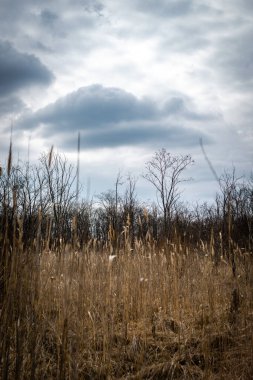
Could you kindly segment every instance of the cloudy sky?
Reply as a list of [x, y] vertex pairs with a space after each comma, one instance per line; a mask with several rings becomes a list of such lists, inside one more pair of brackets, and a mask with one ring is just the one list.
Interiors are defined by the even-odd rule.
[[[112, 187], [119, 170], [126, 175], [130, 172], [136, 176], [143, 174], [144, 163], [159, 149], [165, 148], [173, 154], [191, 154], [196, 163], [186, 174], [194, 179], [185, 185], [184, 197], [191, 201], [211, 199], [218, 188], [200, 150], [199, 139], [203, 140], [209, 158], [219, 175], [227, 168], [236, 167], [238, 174], [249, 175], [252, 168], [253, 118], [253, 0], [43, 0], [0, 0], [0, 161], [5, 163], [12, 124], [15, 157], [26, 161], [29, 144], [31, 160], [37, 160], [41, 152], [49, 150], [52, 145], [75, 163], [78, 130], [81, 134], [81, 180], [84, 185], [90, 183], [92, 195]], [[137, 182], [137, 189], [143, 199], [151, 199], [154, 195], [148, 183], [141, 179]]]

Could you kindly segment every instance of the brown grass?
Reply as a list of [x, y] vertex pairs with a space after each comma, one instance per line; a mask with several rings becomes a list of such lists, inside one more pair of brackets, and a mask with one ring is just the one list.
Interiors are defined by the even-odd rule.
[[65, 252], [59, 256], [53, 252], [46, 251], [41, 254], [39, 265], [35, 253], [18, 250], [12, 260], [10, 277], [7, 285], [8, 292], [0, 312], [1, 354], [0, 379], [183, 379], [250, 379], [253, 375], [253, 281], [252, 258], [237, 252], [235, 256], [237, 263], [237, 278], [233, 276], [230, 265], [223, 260], [216, 268], [209, 254], [200, 256], [197, 252], [188, 251], [187, 255], [173, 251], [173, 246], [169, 252], [156, 251], [140, 246], [133, 252], [120, 252], [114, 259], [105, 251], [100, 253], [91, 245], [84, 252], [74, 252], [66, 246]]

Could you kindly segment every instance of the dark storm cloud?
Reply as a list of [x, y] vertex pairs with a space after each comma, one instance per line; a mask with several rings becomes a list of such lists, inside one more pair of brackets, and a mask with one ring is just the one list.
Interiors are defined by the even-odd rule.
[[179, 117], [189, 120], [201, 120], [205, 121], [214, 119], [214, 116], [210, 114], [205, 114], [197, 112], [191, 110], [189, 106], [187, 106], [186, 101], [183, 97], [172, 97], [164, 103], [163, 108], [162, 106], [162, 111], [165, 116], [177, 115]]
[[84, 87], [66, 96], [61, 98], [54, 103], [37, 112], [24, 120], [21, 124], [27, 128], [33, 128], [40, 124], [53, 127], [53, 129], [61, 131], [70, 129], [74, 130], [96, 128], [100, 128], [106, 125], [111, 124], [134, 120], [151, 119], [156, 116], [157, 110], [154, 103], [149, 100], [139, 100], [131, 94], [120, 89], [114, 88], [106, 88], [99, 85], [91, 85], [93, 86]]
[[82, 88], [60, 99], [54, 103], [32, 114], [28, 115], [18, 122], [17, 128], [38, 130], [42, 137], [50, 137], [52, 141], [57, 140], [65, 148], [76, 148], [76, 133], [81, 130], [85, 147], [93, 148], [138, 145], [161, 145], [166, 141], [183, 146], [192, 146], [197, 145], [202, 133], [192, 128], [186, 128], [171, 120], [171, 118], [190, 120], [205, 120], [208, 116], [189, 111], [184, 100], [177, 97], [172, 98], [161, 106], [149, 99], [139, 99], [129, 93], [117, 88], [106, 88], [100, 85], [95, 85]]
[[[153, 149], [158, 148], [165, 144], [170, 145], [184, 147], [192, 147], [198, 145], [200, 138], [205, 135], [197, 130], [185, 128], [179, 125], [175, 126], [169, 126], [158, 123], [144, 125], [146, 124], [131, 126], [120, 126], [116, 129], [103, 130], [81, 135], [81, 147], [85, 149], [101, 148], [113, 148], [125, 146], [134, 146], [136, 145], [149, 147]], [[77, 135], [62, 135], [61, 146], [70, 150], [75, 150], [77, 142]], [[205, 140], [209, 145], [212, 141], [210, 138], [205, 136]]]
[[1, 98], [0, 96], [0, 114], [1, 116], [5, 116], [7, 114], [14, 114], [19, 113], [19, 112], [24, 110], [26, 106], [22, 100], [15, 96], [9, 96], [11, 97]]
[[32, 55], [19, 52], [8, 42], [0, 41], [0, 96], [7, 96], [21, 89], [34, 85], [49, 85], [53, 80], [53, 74], [41, 63], [39, 59]]

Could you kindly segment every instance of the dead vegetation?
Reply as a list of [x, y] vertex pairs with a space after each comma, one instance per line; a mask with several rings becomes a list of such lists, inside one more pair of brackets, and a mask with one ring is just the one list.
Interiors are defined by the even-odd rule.
[[[103, 223], [103, 235], [97, 235], [97, 229], [92, 237], [85, 232], [85, 239], [78, 222], [79, 218], [88, 218], [88, 213], [71, 215], [71, 192], [69, 198], [64, 196], [64, 187], [60, 186], [56, 176], [56, 192], [64, 201], [60, 208], [58, 203], [51, 203], [55, 199], [53, 183], [54, 172], [50, 172], [53, 159], [51, 151], [48, 162], [44, 161], [48, 174], [49, 192], [43, 187], [26, 191], [10, 185], [11, 161], [9, 157], [7, 175], [1, 198], [0, 269], [0, 378], [4, 380], [39, 379], [77, 380], [116, 379], [142, 380], [161, 379], [236, 379], [247, 380], [253, 378], [253, 258], [250, 250], [239, 248], [232, 238], [233, 223], [230, 205], [222, 221], [226, 232], [215, 234], [215, 220], [209, 219], [210, 234], [205, 241], [201, 240], [194, 244], [176, 230], [170, 240], [158, 239], [159, 219], [152, 219], [145, 209], [135, 217], [140, 222], [132, 221], [138, 209], [132, 196], [128, 202], [125, 227], [120, 230], [120, 218], [118, 189], [115, 208], [111, 197], [103, 197], [107, 214], [99, 214]], [[194, 222], [188, 227], [191, 233], [207, 226], [206, 222]], [[34, 194], [33, 209], [25, 197]], [[245, 247], [251, 245], [252, 235], [248, 236]], [[63, 161], [64, 173], [70, 174]], [[73, 216], [71, 226], [69, 226], [69, 215]], [[253, 222], [248, 215], [247, 224]], [[230, 242], [226, 246], [224, 236]]]
[[181, 256], [174, 252], [162, 253], [139, 252], [119, 253], [112, 263], [107, 252], [98, 252], [90, 248], [88, 252], [74, 252], [68, 249], [60, 256], [52, 252], [43, 252], [40, 256], [40, 266], [36, 262], [36, 257], [32, 253], [16, 252], [12, 265], [7, 296], [1, 310], [1, 378], [7, 379], [146, 379], [248, 379], [252, 376], [253, 333], [252, 265], [250, 256], [243, 264], [238, 255], [237, 260], [238, 276], [234, 278], [230, 266], [224, 262], [216, 268], [210, 255], [201, 258], [195, 253]]

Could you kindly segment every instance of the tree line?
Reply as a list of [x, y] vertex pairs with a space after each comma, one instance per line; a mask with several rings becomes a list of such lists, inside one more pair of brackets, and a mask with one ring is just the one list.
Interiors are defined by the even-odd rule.
[[[162, 248], [174, 243], [186, 247], [201, 247], [201, 244], [210, 244], [217, 261], [220, 256], [230, 256], [236, 245], [252, 253], [253, 239], [252, 235], [253, 217], [253, 176], [249, 179], [237, 177], [235, 169], [230, 172], [226, 171], [219, 179], [219, 190], [212, 204], [203, 203], [190, 208], [183, 203], [180, 191], [180, 183], [188, 179], [184, 177], [186, 168], [194, 162], [190, 155], [172, 155], [164, 149], [155, 153], [145, 166], [144, 178], [156, 189], [157, 201], [149, 205], [143, 204], [138, 198], [136, 192], [136, 179], [130, 175], [123, 179], [119, 173], [112, 189], [100, 194], [95, 201], [79, 200], [79, 186], [76, 186], [77, 170], [63, 155], [55, 153], [51, 150], [49, 154], [42, 154], [38, 164], [22, 163], [12, 165], [12, 153], [10, 148], [9, 157], [6, 167], [0, 169], [0, 240], [1, 258], [5, 256], [3, 252], [15, 246], [18, 240], [23, 248], [38, 251], [45, 249], [60, 251], [67, 245], [75, 246], [76, 249], [83, 249], [94, 243], [97, 247], [108, 246], [112, 252], [127, 249], [134, 250], [135, 245], [140, 243]], [[124, 180], [124, 191], [121, 185]]]

